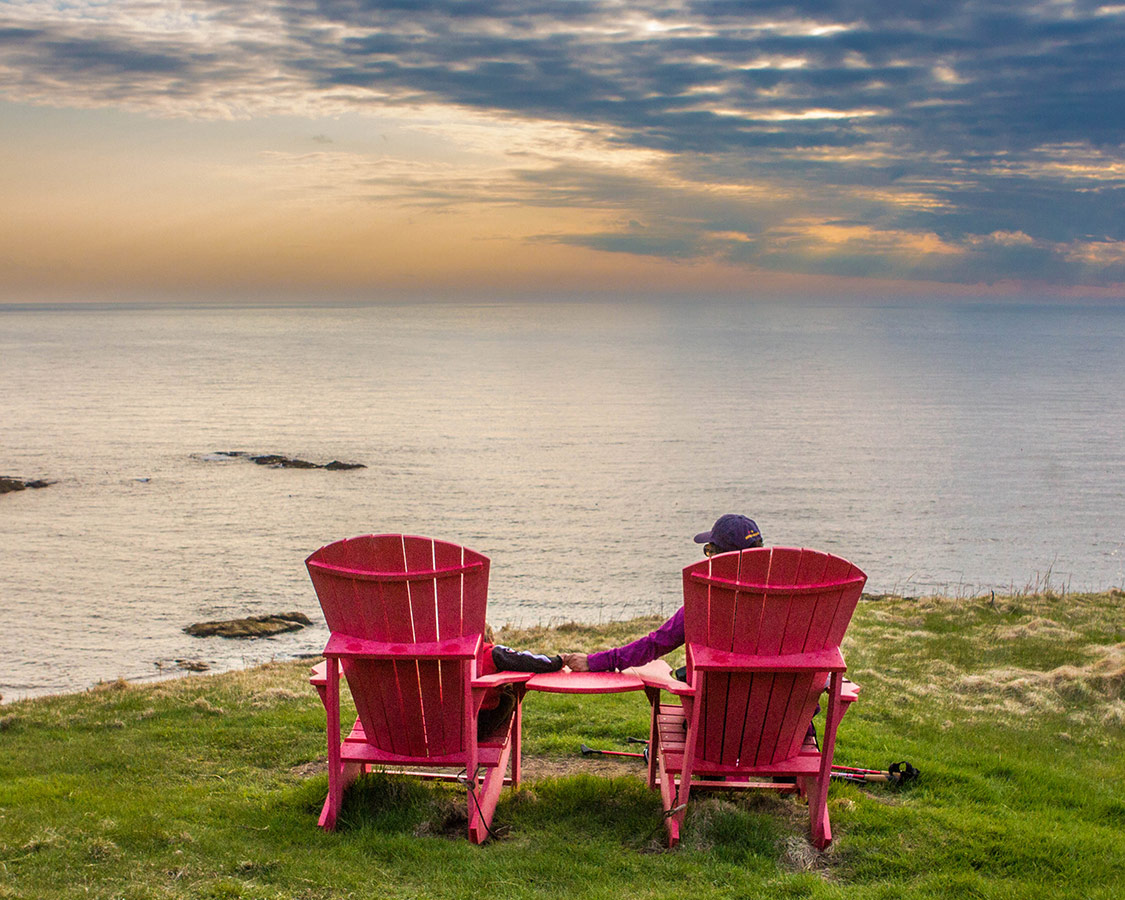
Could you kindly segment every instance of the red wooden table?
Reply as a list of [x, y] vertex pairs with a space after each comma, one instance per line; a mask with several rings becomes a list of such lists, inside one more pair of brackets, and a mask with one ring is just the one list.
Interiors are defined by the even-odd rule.
[[642, 690], [644, 685], [640, 678], [632, 674], [616, 672], [573, 672], [566, 669], [557, 672], [536, 674], [525, 684], [528, 690], [556, 693], [589, 694], [616, 693]]

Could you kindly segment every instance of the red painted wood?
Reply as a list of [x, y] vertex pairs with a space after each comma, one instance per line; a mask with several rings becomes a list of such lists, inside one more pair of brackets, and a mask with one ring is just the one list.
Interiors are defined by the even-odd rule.
[[[694, 602], [688, 605], [685, 597], [685, 636], [690, 622], [694, 638], [689, 638], [693, 643], [729, 649], [735, 629], [736, 593], [729, 585], [732, 580], [737, 580], [740, 563], [738, 554], [723, 554], [703, 561], [696, 565], [719, 582], [713, 583], [691, 584]], [[711, 689], [705, 694], [699, 752], [706, 758], [716, 758], [721, 754], [724, 735], [722, 724], [725, 720], [728, 676], [721, 674], [707, 678]], [[689, 659], [689, 672], [693, 664]]]
[[[445, 736], [445, 722], [441, 697], [441, 664], [436, 661], [417, 661], [417, 686], [418, 722], [421, 733], [413, 732], [414, 737], [421, 740], [427, 754], [438, 756], [460, 749], [460, 721], [454, 722], [453, 735]], [[438, 639], [438, 593], [436, 589], [436, 578], [407, 579], [406, 586], [413, 623], [415, 641], [432, 641]], [[403, 543], [407, 571], [432, 571], [436, 569], [434, 554], [434, 542], [431, 538], [405, 537]]]
[[716, 669], [725, 669], [755, 671], [799, 671], [814, 668], [830, 671], [844, 671], [846, 666], [841, 650], [837, 646], [816, 651], [782, 655], [732, 653], [705, 647], [693, 647], [693, 654], [696, 668], [705, 670]]
[[465, 549], [445, 542], [434, 542], [435, 567], [438, 571], [456, 574], [446, 574], [434, 580], [437, 617], [437, 634], [441, 637], [464, 634], [462, 627], [462, 601], [465, 580], [487, 576], [487, 570], [483, 562], [466, 562], [464, 558], [466, 553]]
[[480, 570], [473, 570], [471, 577], [467, 574], [463, 582], [462, 601], [462, 621], [461, 632], [466, 634], [475, 633], [484, 633], [487, 627], [486, 616], [487, 593], [490, 563], [485, 556], [465, 548], [465, 563], [468, 567], [473, 562], [483, 563]]
[[[715, 753], [713, 744], [699, 758], [732, 766], [756, 752], [761, 740], [760, 711], [768, 705], [772, 687], [772, 677], [729, 672], [726, 678], [725, 697], [726, 712], [708, 725], [711, 731], [718, 729], [722, 732], [721, 752]], [[770, 624], [771, 612], [765, 587], [752, 587], [766, 585], [773, 562], [772, 551], [755, 555], [733, 554], [739, 561], [737, 577], [729, 588], [735, 592], [736, 600], [735, 632], [730, 643], [730, 651], [737, 654], [756, 653]], [[712, 648], [702, 648], [695, 655], [696, 665], [706, 668], [706, 652]], [[711, 585], [712, 592], [717, 589], [718, 585]], [[725, 652], [725, 645], [718, 652]]]
[[768, 587], [761, 632], [757, 644], [756, 652], [760, 654], [780, 654], [792, 603], [793, 591], [800, 565], [802, 551], [789, 548], [777, 548], [772, 551], [769, 572], [767, 577]]
[[[659, 779], [666, 812], [685, 802], [693, 784], [710, 787], [707, 782], [693, 782], [693, 774], [723, 774], [727, 779], [718, 786], [775, 786], [761, 781], [764, 775], [794, 775], [810, 799], [810, 832], [819, 847], [831, 839], [825, 798], [838, 718], [847, 707], [840, 684], [845, 666], [839, 646], [866, 580], [862, 572], [844, 559], [812, 550], [792, 548], [764, 548], [717, 556], [685, 568], [683, 575], [688, 663], [693, 686], [683, 703], [696, 711], [697, 720], [688, 719], [688, 734], [683, 737], [684, 713], [677, 720], [660, 701], [655, 685], [648, 690], [653, 707], [652, 739], [659, 745], [650, 780]], [[828, 699], [824, 753], [806, 743], [807, 727], [829, 676], [835, 688]], [[663, 783], [680, 775], [677, 791]], [[678, 827], [669, 826], [669, 841], [678, 839]], [[671, 820], [682, 821], [682, 809]]]
[[[753, 605], [756, 623], [754, 628], [738, 638], [737, 650], [750, 654], [770, 654], [776, 652], [778, 626], [783, 622], [778, 616], [778, 605], [769, 585], [773, 581], [785, 581], [780, 575], [783, 565], [779, 563], [781, 551], [770, 548], [759, 554], [740, 554], [739, 590]], [[738, 677], [732, 676], [736, 683], [747, 685], [744, 699], [742, 690], [734, 697], [743, 703], [729, 715], [734, 748], [721, 762], [731, 765], [753, 764], [759, 755], [763, 744], [771, 744], [775, 737], [766, 731], [765, 723], [774, 698], [774, 676], [767, 672], [752, 672]]]
[[[459, 765], [463, 765], [464, 755], [452, 754], [442, 759], [429, 756], [413, 757], [398, 755], [381, 750], [369, 742], [361, 722], [357, 721], [351, 732], [342, 744], [341, 754], [346, 759], [380, 765], [413, 766], [423, 769]], [[480, 765], [490, 767], [497, 764], [505, 739], [480, 744]], [[428, 773], [421, 771], [411, 773], [425, 778]]]
[[[405, 748], [399, 748], [395, 737], [403, 732], [402, 713], [398, 699], [393, 660], [371, 661], [359, 661], [343, 660], [343, 666], [358, 714], [366, 724], [371, 739], [388, 748], [395, 748], [404, 753]], [[360, 683], [377, 685], [376, 689], [356, 694]]]
[[[464, 548], [437, 540], [433, 546], [435, 570], [448, 572], [457, 569], [456, 576], [434, 577], [436, 632], [440, 639], [462, 634], [462, 597], [465, 578], [487, 577], [487, 570], [484, 563], [472, 563], [472, 572], [467, 571]], [[439, 663], [437, 674], [437, 690], [442, 702], [435, 714], [439, 720], [446, 748], [463, 752], [467, 749], [463, 716], [459, 703], [446, 702], [446, 698], [458, 697], [463, 693], [464, 681], [473, 677], [473, 669], [459, 662], [448, 660]]]
[[481, 641], [481, 635], [457, 636], [430, 642], [410, 643], [404, 642], [392, 643], [355, 637], [337, 632], [332, 632], [324, 650], [324, 656], [400, 659], [404, 658], [427, 659], [453, 658], [470, 659], [475, 656]]
[[[325, 652], [330, 661], [339, 660], [358, 712], [357, 725], [347, 740], [338, 765], [330, 766], [330, 797], [324, 814], [333, 820], [345, 785], [358, 766], [375, 762], [462, 767], [484, 804], [469, 833], [478, 840], [482, 835], [480, 822], [490, 820], [505, 773], [491, 770], [512, 763], [513, 779], [518, 778], [518, 736], [513, 740], [512, 729], [520, 727], [520, 714], [513, 715], [508, 731], [500, 736], [497, 752], [477, 746], [474, 696], [470, 685], [475, 668], [475, 657], [485, 625], [489, 562], [483, 555], [446, 542], [410, 535], [366, 535], [321, 547], [305, 561], [332, 634]], [[338, 697], [332, 703], [328, 671], [314, 674], [313, 684], [338, 717]]]
[[[399, 752], [422, 756], [433, 753], [427, 748], [426, 733], [426, 724], [422, 699], [422, 687], [419, 675], [419, 663], [411, 659], [393, 662], [397, 702], [396, 715], [396, 725], [400, 730], [391, 736], [392, 744]], [[361, 690], [371, 690], [366, 684]]]
[[636, 668], [627, 670], [627, 674], [636, 675], [643, 682], [646, 692], [646, 696], [652, 697], [651, 691], [655, 689], [656, 691], [663, 690], [676, 695], [693, 693], [689, 683], [674, 678], [670, 666], [662, 660], [657, 660]]
[[339, 679], [337, 675], [337, 661], [329, 659], [327, 663], [326, 689], [328, 702], [326, 706], [326, 726], [329, 779], [329, 793], [321, 819], [323, 827], [331, 829], [335, 827], [336, 818], [341, 805], [344, 787], [341, 783], [341, 765], [340, 740]]
[[816, 711], [817, 699], [821, 693], [828, 674], [820, 670], [809, 670], [804, 672], [774, 676], [779, 681], [785, 679], [784, 690], [785, 704], [784, 709], [778, 711], [779, 718], [776, 725], [771, 721], [766, 727], [772, 729], [775, 736], [773, 746], [769, 748], [769, 753], [760, 757], [762, 762], [771, 762], [783, 760], [800, 752], [807, 734], [808, 727]]
[[411, 603], [410, 582], [379, 582], [376, 587], [380, 595], [380, 609], [384, 616], [386, 633], [383, 639], [389, 641], [415, 642], [414, 619]]
[[[663, 705], [658, 724], [661, 744], [665, 750], [665, 760], [668, 772], [679, 774], [682, 769], [684, 722], [684, 716], [679, 707]], [[819, 755], [813, 756], [804, 755], [778, 764], [758, 767], [754, 776], [778, 775], [817, 774], [820, 764]], [[708, 765], [698, 760], [694, 767], [696, 775], [717, 774], [728, 776], [747, 775], [747, 766]], [[698, 789], [702, 783], [693, 780], [693, 787]]]
[[572, 672], [567, 669], [556, 672], [548, 673], [536, 673], [526, 683], [528, 690], [553, 693], [592, 694], [627, 692], [644, 689], [644, 684], [640, 677], [626, 672]]
[[453, 579], [459, 579], [465, 574], [466, 568], [479, 569], [479, 565], [465, 567], [458, 564], [447, 566], [438, 565], [433, 568], [422, 569], [405, 572], [385, 572], [369, 571], [348, 566], [340, 566], [318, 561], [311, 561], [308, 568], [330, 574], [340, 575], [361, 581], [375, 581], [408, 582]]
[[517, 684], [524, 683], [535, 677], [532, 673], [510, 672], [497, 672], [487, 675], [474, 677], [471, 684], [472, 688], [492, 688], [507, 684]]

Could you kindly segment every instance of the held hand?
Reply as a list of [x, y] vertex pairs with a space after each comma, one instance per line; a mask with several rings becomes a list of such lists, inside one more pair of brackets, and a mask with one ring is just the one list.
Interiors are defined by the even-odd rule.
[[581, 653], [563, 653], [561, 655], [564, 665], [568, 667], [575, 672], [584, 672], [589, 671], [587, 659], [587, 654]]

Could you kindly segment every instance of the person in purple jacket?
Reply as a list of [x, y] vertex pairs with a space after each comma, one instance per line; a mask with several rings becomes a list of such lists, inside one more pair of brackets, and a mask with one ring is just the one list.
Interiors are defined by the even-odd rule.
[[[579, 653], [561, 653], [562, 662], [573, 671], [619, 671], [648, 663], [683, 645], [685, 641], [684, 622], [684, 611], [682, 606], [675, 614], [653, 632], [627, 645], [589, 654]], [[754, 520], [741, 515], [728, 514], [720, 517], [709, 530], [696, 535], [693, 541], [704, 544], [703, 552], [707, 556], [763, 546], [763, 538]]]

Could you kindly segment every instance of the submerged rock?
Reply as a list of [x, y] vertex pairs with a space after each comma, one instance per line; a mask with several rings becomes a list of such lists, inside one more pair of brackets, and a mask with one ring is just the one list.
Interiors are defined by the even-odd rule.
[[298, 630], [313, 623], [305, 614], [298, 612], [289, 612], [262, 616], [253, 616], [231, 620], [196, 623], [183, 628], [185, 633], [196, 637], [217, 636], [228, 638], [249, 638], [266, 636]]
[[270, 454], [272, 455], [260, 455], [248, 457], [256, 464], [273, 467], [290, 468], [321, 468], [319, 465], [302, 459], [287, 457], [280, 455]]
[[259, 465], [277, 468], [298, 468], [305, 469], [320, 468], [328, 470], [346, 470], [366, 468], [363, 463], [350, 463], [334, 460], [326, 464], [320, 464], [298, 458], [277, 454], [253, 454], [243, 451], [217, 451], [203, 458], [227, 457], [232, 458], [245, 458]]
[[38, 489], [45, 487], [55, 482], [43, 480], [26, 480], [15, 478], [8, 476], [0, 476], [0, 494], [17, 491], [21, 491], [28, 488]]

